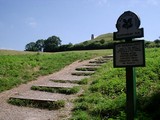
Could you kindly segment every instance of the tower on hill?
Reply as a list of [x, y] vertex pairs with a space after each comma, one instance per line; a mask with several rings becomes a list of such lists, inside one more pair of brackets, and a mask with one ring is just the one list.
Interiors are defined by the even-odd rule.
[[91, 34], [91, 40], [94, 39], [94, 34]]

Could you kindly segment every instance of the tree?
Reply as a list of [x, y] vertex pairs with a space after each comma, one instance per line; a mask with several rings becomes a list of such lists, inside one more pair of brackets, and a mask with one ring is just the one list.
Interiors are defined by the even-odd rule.
[[157, 40], [154, 40], [154, 42], [156, 45], [156, 47], [160, 47], [160, 40], [159, 39], [155, 39]]
[[36, 44], [35, 42], [32, 42], [28, 43], [25, 47], [25, 51], [38, 51], [38, 47], [37, 49]]
[[150, 46], [152, 42], [150, 41], [145, 41], [145, 47], [147, 48], [152, 47]]
[[61, 45], [61, 41], [59, 37], [55, 36], [52, 36], [48, 38], [48, 39], [44, 41], [44, 52], [50, 52], [57, 51], [59, 45], [60, 46]]
[[104, 38], [103, 40], [102, 38], [100, 41], [101, 44], [104, 44], [105, 42]]
[[160, 40], [158, 39], [157, 39], [153, 41], [157, 44], [159, 44], [160, 42]]
[[72, 45], [74, 44], [70, 43], [68, 44], [67, 44], [59, 46], [58, 52], [59, 51], [67, 51], [72, 50], [70, 49], [74, 46]]
[[44, 45], [44, 41], [46, 40], [40, 39], [36, 41], [36, 46], [38, 50], [39, 51], [43, 51]]

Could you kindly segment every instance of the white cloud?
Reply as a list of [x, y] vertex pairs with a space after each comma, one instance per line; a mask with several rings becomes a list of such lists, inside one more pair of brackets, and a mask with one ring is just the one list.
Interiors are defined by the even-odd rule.
[[27, 17], [26, 23], [27, 25], [33, 28], [36, 28], [38, 24], [37, 23], [35, 19], [36, 18], [30, 17], [28, 19]]
[[28, 25], [35, 28], [37, 25], [37, 23], [32, 21], [32, 22], [27, 23], [30, 24]]

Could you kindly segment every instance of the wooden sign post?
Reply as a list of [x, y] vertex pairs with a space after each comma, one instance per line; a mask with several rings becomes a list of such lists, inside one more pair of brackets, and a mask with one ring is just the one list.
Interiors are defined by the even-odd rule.
[[134, 13], [130, 11], [126, 11], [118, 18], [116, 26], [118, 32], [114, 32], [114, 40], [125, 40], [125, 42], [117, 43], [114, 44], [113, 54], [114, 56], [114, 67], [126, 67], [126, 112], [127, 120], [134, 120], [134, 119], [136, 115], [136, 85], [135, 68], [133, 67], [143, 67], [145, 66], [144, 41], [142, 40], [134, 41], [131, 39], [136, 38], [143, 37], [143, 28], [139, 29], [140, 23], [140, 21], [137, 15]]

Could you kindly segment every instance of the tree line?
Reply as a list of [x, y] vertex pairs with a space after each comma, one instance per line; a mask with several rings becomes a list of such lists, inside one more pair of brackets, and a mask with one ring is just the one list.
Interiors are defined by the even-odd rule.
[[160, 39], [157, 39], [153, 41], [146, 41], [145, 43], [145, 47], [150, 48], [156, 48], [154, 47], [159, 48], [160, 46]]
[[[85, 41], [81, 43], [73, 45], [72, 43], [67, 44], [63, 45], [61, 44], [62, 40], [58, 37], [56, 36], [52, 36], [46, 39], [47, 40], [41, 39], [37, 40], [36, 42], [32, 42], [28, 43], [25, 47], [25, 51], [33, 51], [52, 52], [66, 51], [77, 50], [86, 50], [103, 49], [113, 49], [114, 43], [114, 41], [106, 41], [103, 39], [96, 41], [95, 40]], [[157, 39], [153, 41], [145, 41], [145, 47], [147, 48], [160, 47], [160, 39]]]
[[44, 39], [40, 39], [35, 42], [31, 42], [26, 45], [25, 47], [25, 51], [38, 51], [49, 52], [56, 51], [61, 44], [61, 39], [59, 37], [55, 36], [52, 36], [47, 39], [45, 41]]
[[109, 49], [113, 48], [113, 43], [111, 42], [107, 42], [104, 40], [103, 39], [99, 41], [86, 41], [79, 44], [72, 45], [74, 44], [71, 43], [62, 45], [61, 43], [62, 41], [59, 37], [55, 36], [52, 36], [46, 39], [47, 40], [41, 39], [37, 40], [36, 42], [32, 42], [28, 43], [25, 47], [25, 51], [33, 51], [38, 52], [36, 51], [47, 52], [56, 52], [63, 51], [80, 50], [85, 50], [102, 49]]

